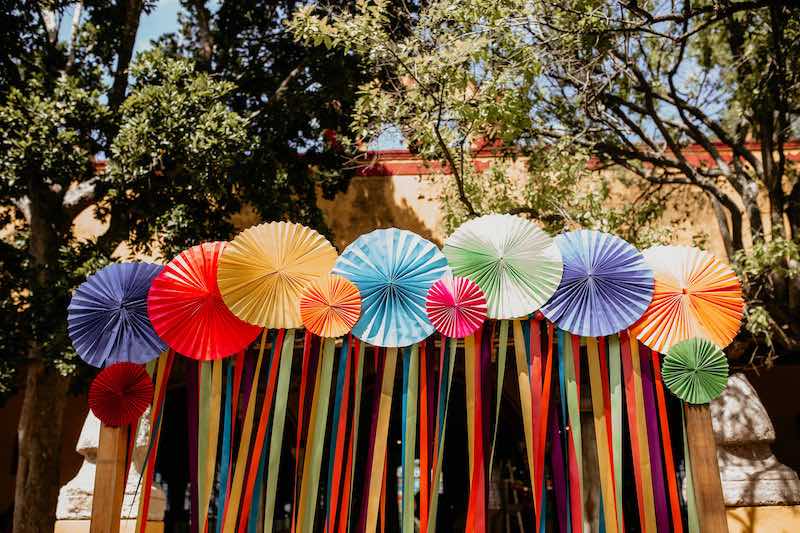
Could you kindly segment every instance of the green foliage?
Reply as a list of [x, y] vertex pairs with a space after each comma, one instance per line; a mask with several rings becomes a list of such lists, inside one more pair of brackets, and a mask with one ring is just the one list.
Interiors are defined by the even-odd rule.
[[131, 229], [130, 243], [138, 250], [149, 250], [152, 245], [160, 245], [162, 254], [168, 258], [188, 245], [229, 235], [234, 231], [227, 218], [240, 209], [241, 204], [229, 171], [254, 143], [247, 130], [247, 119], [227, 108], [226, 99], [234, 89], [233, 83], [216, 80], [206, 73], [196, 72], [193, 62], [183, 59], [171, 59], [159, 51], [142, 55], [130, 68], [134, 81], [131, 94], [121, 107], [122, 126], [112, 144], [109, 168], [103, 183], [108, 187], [107, 206], [101, 207], [101, 214], [120, 205], [142, 213], [153, 213], [154, 217], [142, 217]]

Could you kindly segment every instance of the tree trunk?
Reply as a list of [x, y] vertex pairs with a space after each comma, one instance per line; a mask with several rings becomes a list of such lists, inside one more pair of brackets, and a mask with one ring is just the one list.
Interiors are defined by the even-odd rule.
[[13, 533], [44, 533], [54, 531], [55, 512], [60, 485], [60, 467], [63, 415], [69, 379], [60, 375], [55, 369], [46, 367], [37, 357], [28, 366], [24, 399], [18, 429], [18, 444], [19, 450], [13, 520]]

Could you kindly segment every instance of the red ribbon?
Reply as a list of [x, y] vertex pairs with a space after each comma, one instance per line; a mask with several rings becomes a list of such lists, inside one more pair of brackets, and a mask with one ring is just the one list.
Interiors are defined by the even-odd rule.
[[620, 335], [621, 356], [624, 376], [626, 408], [629, 425], [629, 431], [633, 461], [634, 476], [641, 530], [646, 532], [646, 525], [644, 495], [638, 433], [638, 428], [635, 404], [635, 388], [633, 380], [633, 374], [629, 333], [623, 330]]

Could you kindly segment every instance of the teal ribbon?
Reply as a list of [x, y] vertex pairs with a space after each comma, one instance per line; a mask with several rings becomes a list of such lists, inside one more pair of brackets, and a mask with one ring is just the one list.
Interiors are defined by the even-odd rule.
[[227, 487], [229, 475], [229, 460], [231, 452], [232, 398], [232, 387], [234, 359], [232, 358], [224, 364], [226, 364], [226, 383], [224, 392], [223, 423], [223, 434], [219, 465], [218, 492], [216, 503], [216, 510], [217, 518], [215, 528], [216, 533], [221, 533], [222, 523], [222, 514], [227, 494]]

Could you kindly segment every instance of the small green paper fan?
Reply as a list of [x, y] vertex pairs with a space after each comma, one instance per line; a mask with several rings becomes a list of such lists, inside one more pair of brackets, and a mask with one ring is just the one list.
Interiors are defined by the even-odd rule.
[[662, 378], [668, 389], [675, 395], [688, 403], [697, 404], [706, 404], [721, 394], [727, 384], [729, 367], [726, 356], [718, 346], [705, 339], [693, 338], [675, 344], [669, 351], [664, 360], [662, 370]]

